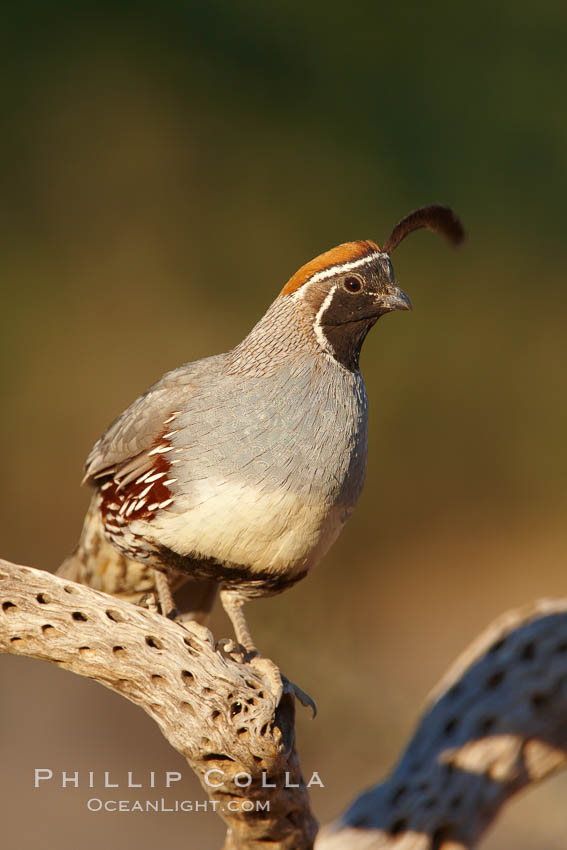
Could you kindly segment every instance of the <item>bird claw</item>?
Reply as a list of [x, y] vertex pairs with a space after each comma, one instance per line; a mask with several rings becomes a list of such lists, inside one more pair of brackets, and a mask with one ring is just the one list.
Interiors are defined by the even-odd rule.
[[149, 592], [145, 592], [136, 603], [136, 605], [151, 611], [154, 613], [162, 613], [166, 618], [174, 621], [178, 619], [180, 615], [180, 611], [176, 606], [167, 611], [163, 611], [161, 604], [156, 597], [156, 594]]
[[135, 604], [140, 607], [144, 608], [158, 614], [158, 606], [156, 598], [154, 593], [150, 592], [145, 592]]
[[219, 652], [225, 659], [234, 661], [239, 655], [241, 655], [239, 646], [230, 638], [224, 638], [217, 641], [215, 645], [215, 651]]
[[259, 656], [255, 656], [249, 660], [250, 666], [258, 672], [265, 680], [268, 684], [278, 706], [284, 693], [289, 693], [305, 707], [310, 707], [313, 713], [313, 718], [315, 718], [317, 711], [317, 706], [313, 699], [294, 683], [281, 673], [276, 664], [270, 659]]
[[317, 716], [317, 706], [314, 700], [296, 684], [290, 681], [287, 677], [280, 673], [284, 686], [284, 690], [289, 690], [298, 701], [305, 707], [311, 708], [312, 712], [312, 720]]

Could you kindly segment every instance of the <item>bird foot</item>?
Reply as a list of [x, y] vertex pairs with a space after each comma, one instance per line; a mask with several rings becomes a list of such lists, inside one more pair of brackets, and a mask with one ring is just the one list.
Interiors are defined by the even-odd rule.
[[240, 646], [236, 644], [234, 640], [230, 638], [225, 638], [217, 641], [215, 647], [215, 648], [225, 659], [234, 661], [242, 659], [242, 652]]
[[153, 612], [163, 614], [166, 618], [176, 621], [180, 615], [179, 611], [175, 606], [168, 611], [163, 611], [161, 604], [157, 599], [155, 594], [150, 592], [145, 592], [136, 603], [137, 606], [145, 608]]
[[279, 704], [283, 694], [284, 686], [282, 678], [279, 669], [275, 663], [270, 659], [257, 655], [251, 658], [246, 659], [254, 671], [256, 671], [268, 685], [270, 690], [275, 698], [276, 705]]
[[284, 686], [284, 690], [289, 689], [295, 698], [305, 707], [311, 708], [312, 712], [312, 720], [317, 716], [317, 706], [314, 700], [296, 684], [292, 682], [286, 677], [280, 673]]
[[317, 711], [317, 706], [313, 699], [298, 686], [281, 673], [276, 664], [270, 659], [256, 655], [247, 661], [251, 667], [257, 671], [268, 684], [276, 700], [276, 704], [279, 704], [284, 693], [289, 693], [305, 707], [310, 707], [313, 713], [313, 718], [315, 718]]
[[145, 592], [136, 603], [137, 606], [144, 608], [158, 614], [159, 610], [158, 605], [155, 594], [150, 592]]

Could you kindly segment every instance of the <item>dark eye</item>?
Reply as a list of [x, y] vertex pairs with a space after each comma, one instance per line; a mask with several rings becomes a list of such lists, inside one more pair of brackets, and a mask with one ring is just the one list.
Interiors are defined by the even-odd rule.
[[346, 290], [351, 293], [355, 293], [360, 291], [362, 287], [362, 283], [358, 278], [354, 277], [348, 277], [344, 279], [343, 285]]

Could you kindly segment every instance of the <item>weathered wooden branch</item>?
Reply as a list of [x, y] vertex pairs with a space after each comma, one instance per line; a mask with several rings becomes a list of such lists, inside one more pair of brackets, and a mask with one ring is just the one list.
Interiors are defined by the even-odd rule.
[[403, 756], [388, 779], [360, 796], [337, 823], [322, 830], [316, 843], [317, 850], [449, 850], [467, 850], [475, 845], [512, 795], [565, 765], [567, 744], [567, 600], [545, 600], [519, 611], [507, 613], [490, 626], [452, 666], [430, 697], [423, 716]]
[[[186, 758], [229, 827], [223, 850], [306, 850], [313, 846], [316, 830], [294, 743], [294, 707], [291, 692], [275, 693], [269, 667], [241, 663], [239, 654], [216, 647], [209, 631], [198, 624], [176, 624], [152, 612], [41, 571], [0, 561], [0, 651], [43, 659], [96, 680], [142, 707], [158, 724], [167, 741]], [[567, 601], [550, 601], [504, 617], [491, 626], [454, 665], [431, 697], [422, 719], [400, 762], [388, 779], [360, 796], [337, 822], [321, 830], [315, 842], [315, 850], [461, 850], [472, 848], [511, 795], [564, 765], [567, 746]], [[245, 800], [269, 802], [269, 809], [246, 811], [238, 805]]]
[[[211, 633], [199, 624], [180, 625], [152, 612], [45, 572], [0, 561], [0, 651], [42, 659], [97, 681], [142, 707], [157, 723], [168, 742], [186, 758], [212, 800], [219, 800], [217, 810], [229, 827], [224, 850], [271, 848], [301, 850], [312, 847], [316, 829], [294, 744], [294, 701], [285, 691], [278, 705], [267, 674], [223, 650], [216, 650]], [[239, 806], [244, 801], [269, 800], [269, 811], [243, 811]]]

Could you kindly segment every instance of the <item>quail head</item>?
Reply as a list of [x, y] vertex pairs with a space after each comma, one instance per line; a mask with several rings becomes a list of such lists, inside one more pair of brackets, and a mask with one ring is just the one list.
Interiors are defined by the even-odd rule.
[[463, 240], [463, 228], [450, 208], [434, 205], [411, 212], [396, 226], [382, 249], [372, 241], [349, 241], [321, 255], [297, 270], [247, 337], [230, 351], [193, 362], [167, 373], [113, 422], [87, 458], [85, 479], [95, 490], [78, 551], [62, 570], [85, 581], [106, 590], [104, 575], [114, 569], [116, 591], [136, 593], [152, 586], [153, 576], [190, 577], [202, 591], [202, 610], [209, 609], [217, 586], [239, 643], [251, 655], [256, 651], [241, 608], [246, 600], [281, 592], [306, 576], [332, 545], [355, 506], [364, 484], [367, 450], [367, 397], [359, 365], [360, 349], [369, 330], [387, 312], [411, 309], [410, 300], [396, 284], [389, 254], [408, 233], [421, 227], [436, 231], [455, 244]]

